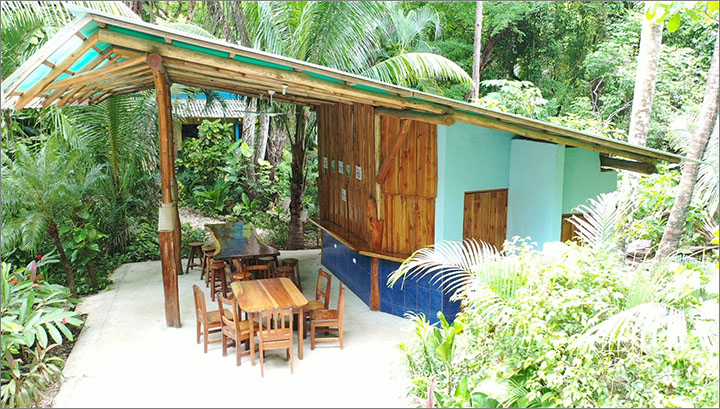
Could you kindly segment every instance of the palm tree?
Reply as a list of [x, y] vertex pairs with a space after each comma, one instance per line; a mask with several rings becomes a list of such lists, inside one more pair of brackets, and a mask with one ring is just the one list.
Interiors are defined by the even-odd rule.
[[[428, 51], [422, 35], [429, 24], [439, 20], [427, 10], [404, 14], [394, 2], [246, 2], [243, 7], [245, 22], [252, 47], [266, 51], [399, 84], [416, 86], [428, 80], [443, 79], [463, 79], [470, 83], [469, 77], [455, 63], [429, 52], [410, 52], [417, 49]], [[304, 248], [303, 222], [301, 218], [303, 197], [306, 181], [306, 154], [315, 142], [308, 126], [310, 114], [303, 106], [294, 107], [294, 132], [288, 132], [293, 159], [291, 164], [290, 227], [286, 247], [290, 249]], [[394, 38], [398, 47], [383, 47], [382, 39], [388, 36]]]
[[73, 215], [75, 209], [90, 199], [98, 183], [104, 178], [102, 165], [93, 166], [88, 159], [88, 152], [78, 140], [71, 135], [54, 134], [50, 136], [42, 148], [37, 152], [31, 152], [23, 144], [18, 144], [12, 159], [6, 152], [2, 151], [2, 244], [3, 250], [11, 249], [18, 245], [26, 250], [34, 250], [48, 236], [57, 249], [66, 276], [67, 283], [73, 295], [77, 295], [74, 273], [64, 249], [60, 236], [59, 224]]
[[[702, 159], [712, 132], [716, 124], [718, 116], [718, 100], [720, 96], [719, 71], [720, 67], [718, 64], [720, 37], [716, 37], [716, 41], [708, 76], [706, 88], [698, 121], [688, 148], [688, 156], [692, 159]], [[696, 162], [684, 162], [680, 182], [667, 225], [662, 237], [657, 254], [658, 258], [667, 257], [675, 251], [684, 227], [690, 202], [697, 179], [700, 164]]]
[[[619, 274], [626, 274], [630, 284], [618, 298], [620, 302], [616, 310], [609, 313], [605, 311], [593, 318], [594, 322], [578, 339], [574, 347], [583, 348], [624, 344], [650, 347], [664, 340], [669, 347], [675, 347], [687, 342], [691, 333], [710, 351], [717, 348], [717, 301], [707, 295], [699, 299], [711, 300], [686, 309], [677, 307], [690, 294], [717, 293], [717, 289], [695, 282], [686, 275], [675, 274], [668, 263], [653, 260], [638, 266], [625, 266], [623, 253], [617, 251], [617, 237], [622, 234], [622, 228], [628, 209], [617, 193], [601, 195], [588, 206], [582, 206], [583, 217], [571, 218], [584, 245], [589, 247], [589, 258], [584, 263], [601, 263]], [[537, 267], [525, 263], [520, 255], [513, 252], [503, 255], [490, 245], [472, 240], [461, 242], [444, 242], [416, 251], [390, 277], [387, 285], [392, 286], [402, 280], [431, 275], [431, 283], [439, 284], [444, 292], [452, 293], [452, 299], [460, 300], [469, 308], [477, 322], [490, 322], [498, 328], [514, 331], [519, 320], [520, 311], [516, 303], [516, 295], [525, 286], [528, 272]]]

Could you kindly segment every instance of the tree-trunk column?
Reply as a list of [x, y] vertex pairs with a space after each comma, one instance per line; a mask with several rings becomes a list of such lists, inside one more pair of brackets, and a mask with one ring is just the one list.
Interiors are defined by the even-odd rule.
[[161, 254], [165, 307], [166, 322], [169, 327], [181, 327], [179, 306], [177, 273], [180, 267], [179, 260], [179, 248], [176, 242], [177, 231], [180, 227], [177, 223], [177, 204], [174, 200], [173, 183], [175, 179], [174, 160], [174, 147], [171, 103], [169, 82], [163, 66], [161, 56], [152, 53], [148, 58], [148, 64], [153, 71], [158, 111], [161, 183], [162, 202], [159, 215], [159, 224], [158, 228]]

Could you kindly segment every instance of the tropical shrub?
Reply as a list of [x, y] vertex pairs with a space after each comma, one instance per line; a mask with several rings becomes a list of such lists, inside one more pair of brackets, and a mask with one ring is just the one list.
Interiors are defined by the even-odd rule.
[[10, 264], [2, 263], [0, 280], [2, 299], [2, 335], [1, 339], [2, 349], [1, 365], [2, 371], [0, 392], [3, 407], [26, 407], [34, 405], [41, 396], [43, 390], [61, 375], [62, 359], [49, 353], [55, 347], [67, 340], [73, 341], [73, 336], [67, 325], [81, 326], [83, 322], [73, 310], [77, 300], [70, 298], [70, 290], [63, 286], [47, 283], [38, 272], [38, 269], [49, 263], [57, 263], [57, 256], [47, 255], [22, 267], [13, 271]]
[[607, 195], [595, 202], [591, 209], [585, 208], [585, 220], [574, 219], [583, 244], [558, 243], [541, 252], [521, 241], [507, 242], [502, 254], [490, 246], [469, 241], [462, 243], [448, 242], [417, 251], [391, 277], [391, 283], [430, 273], [432, 280], [454, 290], [454, 297], [462, 302], [463, 309], [451, 326], [441, 322], [444, 337], [454, 336], [452, 347], [441, 347], [443, 338], [423, 318], [418, 322], [415, 339], [403, 346], [407, 356], [406, 369], [412, 382], [408, 392], [422, 402], [429, 402], [428, 391], [432, 389], [433, 399], [449, 406], [459, 407], [487, 395], [505, 407], [693, 407], [718, 405], [718, 264], [682, 258], [663, 262], [648, 260], [641, 264], [629, 263], [614, 246], [625, 219], [622, 206], [616, 196]]
[[223, 169], [226, 164], [226, 157], [232, 142], [232, 123], [223, 123], [220, 119], [213, 121], [205, 120], [198, 127], [198, 137], [185, 140], [176, 161], [179, 171], [179, 180], [189, 191], [193, 191], [195, 186], [212, 186], [217, 179], [222, 179]]

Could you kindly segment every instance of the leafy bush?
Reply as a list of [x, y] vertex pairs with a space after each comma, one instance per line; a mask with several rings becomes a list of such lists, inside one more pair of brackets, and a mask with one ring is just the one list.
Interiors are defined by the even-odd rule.
[[38, 262], [33, 261], [25, 267], [13, 271], [10, 264], [2, 263], [1, 269], [2, 317], [2, 376], [1, 397], [3, 407], [26, 407], [36, 404], [44, 388], [48, 387], [61, 373], [62, 358], [47, 354], [55, 347], [62, 344], [64, 339], [72, 341], [74, 337], [66, 325], [82, 325], [82, 321], [73, 309], [77, 300], [69, 298], [70, 292], [68, 288], [55, 284], [50, 284], [43, 280], [36, 270], [48, 263], [57, 262], [57, 257], [45, 256]]
[[[422, 319], [417, 326], [415, 339], [402, 347], [407, 353], [407, 370], [412, 381], [409, 392], [423, 402], [428, 402], [428, 391], [435, 382], [434, 398], [444, 405], [461, 407], [486, 395], [506, 407], [693, 407], [718, 405], [718, 265], [690, 259], [667, 261], [649, 260], [641, 264], [628, 263], [615, 246], [623, 221], [617, 197], [608, 195], [598, 200], [586, 214], [586, 220], [574, 219], [584, 245], [558, 243], [541, 253], [521, 241], [507, 242], [502, 255], [489, 246], [471, 242], [438, 244], [433, 248], [418, 250], [391, 278], [391, 284], [402, 278], [431, 274], [447, 288], [459, 288], [453, 296], [465, 306], [452, 325], [443, 324], [439, 333]], [[452, 346], [444, 342], [453, 336]]]
[[185, 186], [192, 191], [196, 185], [211, 186], [221, 177], [226, 163], [226, 157], [228, 150], [232, 143], [232, 123], [222, 123], [220, 119], [212, 121], [205, 120], [198, 127], [198, 137], [184, 141], [182, 149], [178, 152], [177, 165], [180, 171], [179, 180]]

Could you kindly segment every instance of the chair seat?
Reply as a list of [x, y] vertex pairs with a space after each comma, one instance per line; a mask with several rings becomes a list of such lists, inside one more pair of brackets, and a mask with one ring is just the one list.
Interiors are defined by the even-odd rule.
[[[247, 335], [250, 331], [252, 327], [253, 335], [259, 328], [259, 324], [254, 321], [250, 321], [244, 320], [239, 323], [241, 335]], [[225, 325], [224, 330], [228, 330], [234, 333], [234, 328], [231, 326], [226, 326]]]
[[304, 312], [310, 312], [323, 309], [325, 308], [323, 301], [317, 300], [313, 300], [308, 302], [303, 308]]
[[338, 320], [338, 310], [330, 310], [323, 309], [310, 312], [310, 317], [312, 321], [325, 321]]
[[201, 242], [193, 242], [189, 243], [189, 246], [192, 247], [199, 247], [203, 246], [203, 243]]
[[[219, 324], [221, 320], [220, 319], [220, 311], [218, 310], [214, 310], [216, 311], [211, 311], [207, 313], [208, 319], [208, 325], [215, 324]], [[232, 314], [229, 310], [225, 309], [223, 310], [226, 317], [231, 318], [232, 318]]]

